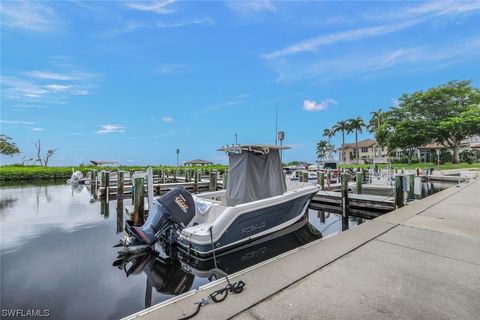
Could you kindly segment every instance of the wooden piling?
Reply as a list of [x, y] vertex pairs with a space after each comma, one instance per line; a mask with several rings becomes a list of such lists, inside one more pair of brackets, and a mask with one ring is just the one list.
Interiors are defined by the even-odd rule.
[[185, 182], [191, 182], [191, 173], [190, 169], [185, 169]]
[[362, 172], [357, 172], [356, 175], [356, 192], [357, 194], [361, 194], [362, 192], [362, 186], [363, 176]]
[[162, 182], [164, 185], [166, 182], [166, 171], [167, 170], [163, 169], [161, 170]]
[[340, 176], [341, 182], [341, 186], [342, 206], [342, 217], [346, 217], [348, 212], [347, 213], [348, 207], [348, 174], [344, 173], [341, 173]]
[[110, 172], [108, 171], [106, 171], [105, 176], [105, 199], [107, 203], [109, 202], [110, 194]]
[[406, 177], [408, 177], [408, 196], [409, 198], [413, 198], [414, 196], [414, 184], [415, 178], [414, 174], [410, 174]]
[[97, 170], [92, 170], [91, 181], [90, 180], [91, 186], [91, 190], [92, 198], [96, 200], [98, 197], [98, 188], [97, 184], [98, 174]]
[[222, 180], [223, 184], [223, 188], [224, 190], [227, 189], [228, 179], [228, 171], [226, 170], [223, 175]]
[[308, 171], [305, 171], [302, 173], [303, 177], [303, 182], [308, 182]]
[[199, 170], [195, 170], [194, 175], [194, 182], [193, 191], [194, 193], [198, 193], [198, 189], [199, 175], [200, 175]]
[[324, 190], [325, 177], [325, 173], [323, 172], [317, 172], [317, 183], [321, 186], [321, 190]]
[[139, 226], [143, 225], [144, 221], [144, 199], [145, 195], [144, 188], [144, 178], [142, 177], [138, 177], [134, 178], [134, 186], [135, 190], [134, 195], [134, 200], [133, 221], [135, 226]]
[[101, 215], [105, 217], [103, 218], [108, 218], [109, 216], [109, 203], [104, 199], [102, 199], [101, 202]]
[[210, 174], [210, 178], [209, 191], [217, 191], [217, 173], [215, 171], [211, 171]]
[[[106, 171], [104, 170], [103, 169], [100, 173], [100, 185], [101, 187], [105, 187], [107, 183], [106, 181], [107, 181]], [[108, 201], [107, 198], [106, 191], [108, 190], [104, 189], [104, 197], [106, 201]]]
[[397, 209], [403, 207], [404, 205], [404, 201], [403, 182], [403, 176], [401, 175], [396, 175], [395, 178], [395, 204]]
[[117, 203], [121, 201], [123, 202], [124, 196], [124, 171], [118, 171], [117, 174], [117, 193], [116, 197], [117, 199]]

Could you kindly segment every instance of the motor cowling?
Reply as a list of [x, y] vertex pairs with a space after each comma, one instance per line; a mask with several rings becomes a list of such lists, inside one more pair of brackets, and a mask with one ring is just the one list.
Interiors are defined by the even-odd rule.
[[185, 228], [195, 216], [195, 203], [191, 194], [182, 187], [177, 187], [168, 192], [154, 201], [152, 208], [149, 208], [149, 215], [143, 226], [139, 227], [130, 227], [130, 231], [141, 244], [146, 244], [151, 245], [158, 241], [158, 236], [164, 235], [173, 227], [180, 229]]

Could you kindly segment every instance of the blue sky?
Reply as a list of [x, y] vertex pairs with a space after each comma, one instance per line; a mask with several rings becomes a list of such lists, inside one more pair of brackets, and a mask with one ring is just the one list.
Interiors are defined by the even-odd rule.
[[[273, 143], [275, 138], [275, 104], [279, 104], [279, 129], [286, 131], [285, 143], [295, 148], [284, 153], [285, 160], [315, 161], [315, 145], [322, 137], [322, 131], [340, 120], [358, 116], [368, 120], [370, 111], [390, 108], [402, 93], [426, 89], [454, 79], [471, 79], [477, 87], [480, 76], [480, 1], [390, 2], [340, 1], [282, 2], [264, 1], [121, 1], [55, 1], [1, 1], [1, 133], [13, 137], [23, 153], [13, 158], [2, 156], [2, 163], [10, 163], [35, 154], [33, 143], [39, 138], [45, 148], [59, 148], [51, 163], [55, 165], [71, 165], [95, 159], [117, 160], [125, 164], [175, 164], [175, 148], [181, 148], [180, 161], [202, 158], [219, 163], [225, 163], [224, 155], [214, 150], [223, 145], [233, 143], [236, 132], [240, 143]], [[332, 140], [338, 145], [342, 141], [339, 135]]]

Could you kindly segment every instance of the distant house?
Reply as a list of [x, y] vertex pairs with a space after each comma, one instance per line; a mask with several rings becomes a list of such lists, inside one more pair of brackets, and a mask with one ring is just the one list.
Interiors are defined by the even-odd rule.
[[[367, 139], [358, 141], [359, 159], [367, 162], [371, 162], [375, 158], [381, 158], [387, 156], [387, 148], [379, 146], [376, 140], [372, 139]], [[340, 163], [352, 163], [356, 161], [355, 154], [356, 143], [348, 143], [338, 149], [339, 151], [339, 159]]]
[[[359, 155], [360, 161], [365, 163], [380, 162], [382, 162], [377, 160], [386, 159], [388, 156], [388, 151], [387, 147], [380, 147], [375, 139], [366, 139], [364, 140], [358, 141]], [[451, 148], [442, 145], [437, 143], [430, 143], [426, 145], [418, 148], [414, 152], [414, 156], [418, 157], [420, 162], [429, 162], [436, 161], [436, 157], [435, 154], [437, 150], [447, 150], [451, 153]], [[355, 143], [349, 143], [344, 145], [344, 148], [339, 148], [339, 159], [340, 163], [352, 163], [356, 162], [355, 155]], [[469, 148], [480, 148], [480, 136], [476, 136], [462, 142], [460, 146], [460, 152]], [[403, 150], [398, 149], [390, 155], [400, 159], [405, 156]]]
[[213, 164], [214, 163], [209, 161], [198, 159], [194, 160], [188, 161], [183, 164], [186, 166], [209, 166]]

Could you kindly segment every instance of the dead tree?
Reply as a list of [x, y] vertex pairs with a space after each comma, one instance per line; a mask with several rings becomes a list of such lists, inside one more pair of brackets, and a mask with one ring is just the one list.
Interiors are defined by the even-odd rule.
[[51, 156], [53, 156], [53, 154], [58, 150], [56, 149], [49, 149], [46, 154], [44, 160], [44, 166], [46, 167], [48, 166], [48, 162]]
[[46, 155], [45, 153], [44, 159], [42, 159], [41, 154], [41, 144], [40, 140], [37, 140], [36, 144], [35, 142], [34, 144], [36, 148], [37, 152], [37, 158], [35, 162], [36, 163], [38, 162], [40, 165], [41, 166], [47, 167], [48, 165], [49, 160], [54, 154], [57, 150], [58, 149], [51, 149], [47, 150]]
[[38, 163], [37, 162], [41, 165], [39, 166], [43, 166], [43, 162], [41, 156], [41, 144], [40, 140], [37, 140], [36, 144], [35, 142], [34, 145], [35, 147], [37, 152], [36, 157], [36, 159], [34, 163]]

